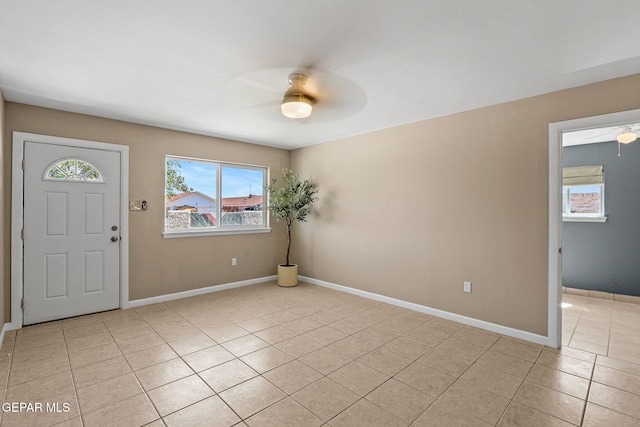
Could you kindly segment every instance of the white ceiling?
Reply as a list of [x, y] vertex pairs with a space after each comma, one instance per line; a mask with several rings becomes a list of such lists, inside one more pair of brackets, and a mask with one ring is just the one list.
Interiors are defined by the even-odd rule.
[[640, 133], [640, 123], [628, 123], [619, 125], [606, 127], [584, 129], [562, 133], [562, 143], [564, 147], [578, 145], [607, 142], [613, 142], [617, 140], [618, 135], [628, 130], [636, 133]]
[[[362, 133], [631, 74], [640, 71], [640, 0], [396, 0], [250, 0], [234, 1], [212, 0], [0, 0], [0, 86], [6, 100], [285, 148], [297, 148]], [[282, 117], [278, 104], [288, 85], [287, 76], [290, 72], [311, 69], [309, 86], [319, 99], [310, 118], [296, 121]]]

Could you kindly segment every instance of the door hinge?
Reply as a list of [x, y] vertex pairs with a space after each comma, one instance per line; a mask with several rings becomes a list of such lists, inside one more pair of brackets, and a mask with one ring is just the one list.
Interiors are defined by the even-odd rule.
[[26, 169], [25, 168], [25, 163], [24, 159], [21, 161], [22, 165], [22, 170]]
[[24, 309], [24, 298], [22, 298], [21, 301], [21, 308]]
[[21, 229], [21, 239], [24, 240], [24, 229]]
[[559, 254], [562, 254], [562, 248], [559, 248]]

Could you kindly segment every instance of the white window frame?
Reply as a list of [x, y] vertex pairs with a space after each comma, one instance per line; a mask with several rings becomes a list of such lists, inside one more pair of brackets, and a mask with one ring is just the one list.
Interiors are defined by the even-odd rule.
[[[607, 218], [605, 215], [605, 190], [604, 183], [599, 184], [584, 184], [587, 185], [594, 186], [596, 185], [600, 187], [600, 212], [596, 213], [562, 213], [563, 221], [566, 222], [606, 222]], [[570, 207], [571, 189], [573, 187], [579, 187], [583, 185], [563, 185], [563, 194], [565, 188], [567, 188], [566, 196], [564, 193], [563, 195], [565, 206]]]
[[[166, 230], [164, 218], [163, 219], [163, 238], [170, 238], [194, 237], [220, 235], [239, 234], [267, 233], [271, 231], [267, 206], [267, 195], [264, 190], [270, 179], [270, 168], [265, 166], [237, 163], [172, 155], [165, 155], [164, 159], [165, 163], [165, 190], [166, 188], [166, 164], [167, 160], [189, 161], [194, 162], [208, 163], [216, 165], [216, 220], [221, 224], [222, 214], [222, 167], [230, 167], [262, 171], [263, 173], [263, 224], [254, 226], [248, 225], [239, 227], [225, 226], [218, 225], [214, 228], [208, 228], [185, 230]], [[165, 207], [162, 214], [166, 216], [166, 195], [165, 197]]]

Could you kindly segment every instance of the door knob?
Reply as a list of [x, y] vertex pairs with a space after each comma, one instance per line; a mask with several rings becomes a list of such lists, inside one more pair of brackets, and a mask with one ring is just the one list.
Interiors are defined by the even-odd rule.
[[112, 242], [116, 242], [120, 239], [116, 236], [112, 236], [111, 239]]
[[114, 225], [111, 227], [112, 231], [115, 231], [119, 228], [115, 225]]

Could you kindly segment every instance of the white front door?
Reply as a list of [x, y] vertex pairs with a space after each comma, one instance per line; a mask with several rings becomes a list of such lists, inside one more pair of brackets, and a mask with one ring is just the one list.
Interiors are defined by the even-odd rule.
[[24, 298], [23, 321], [25, 325], [112, 309], [119, 307], [120, 275], [119, 255], [120, 247], [120, 152], [31, 142], [24, 142]]

